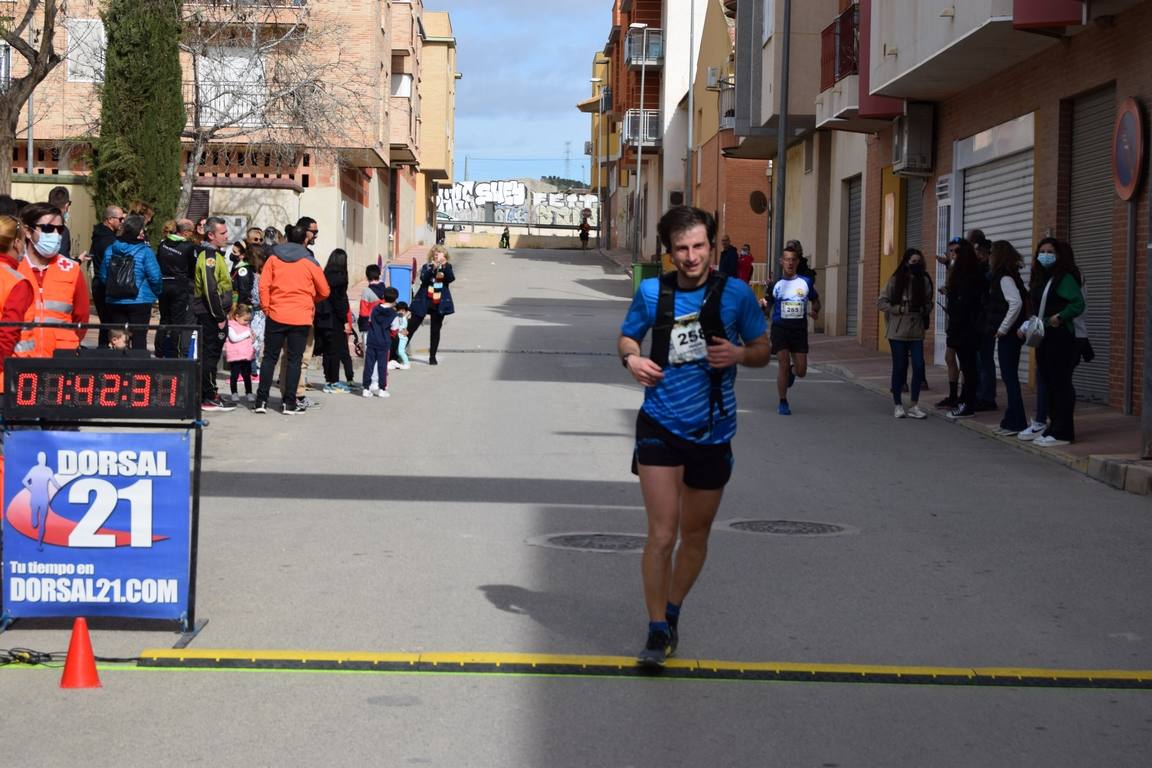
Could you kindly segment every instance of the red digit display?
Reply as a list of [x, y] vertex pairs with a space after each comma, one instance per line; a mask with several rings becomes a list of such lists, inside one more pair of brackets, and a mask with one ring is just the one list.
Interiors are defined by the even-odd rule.
[[64, 374], [56, 373], [48, 373], [44, 375], [44, 384], [46, 400], [56, 406], [62, 405], [64, 401], [65, 378]]
[[95, 393], [95, 376], [90, 374], [77, 374], [73, 379], [73, 401], [78, 405], [93, 405]]
[[173, 376], [170, 382], [169, 400], [167, 404], [171, 406], [175, 406], [177, 397], [177, 388], [178, 382], [177, 377]]
[[36, 374], [27, 373], [19, 375], [17, 383], [16, 398], [17, 405], [32, 405], [36, 403], [39, 376]]
[[150, 403], [150, 399], [152, 383], [152, 376], [147, 374], [134, 374], [132, 377], [132, 397], [130, 403], [132, 407], [145, 407]]
[[119, 397], [121, 386], [121, 380], [119, 375], [115, 374], [101, 374], [101, 380], [102, 380], [99, 397], [99, 404], [104, 407], [116, 407], [119, 403]]

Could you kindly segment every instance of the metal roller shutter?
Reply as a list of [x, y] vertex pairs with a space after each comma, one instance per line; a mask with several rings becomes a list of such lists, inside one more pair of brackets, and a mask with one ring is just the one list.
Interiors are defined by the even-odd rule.
[[[1010, 241], [1024, 258], [1022, 276], [1026, 285], [1029, 278], [1032, 250], [1033, 214], [1033, 152], [1029, 150], [967, 170], [964, 177], [963, 218], [963, 236], [973, 228], [981, 229], [991, 241], [1004, 240]], [[1021, 355], [1019, 370], [1022, 381], [1027, 381], [1030, 356], [1026, 353]]]
[[848, 211], [846, 277], [847, 290], [845, 307], [846, 317], [846, 336], [851, 337], [858, 336], [859, 290], [859, 269], [861, 250], [861, 222], [862, 186], [861, 179], [857, 177], [847, 182]]
[[1073, 100], [1072, 147], [1070, 186], [1070, 239], [1078, 265], [1085, 279], [1086, 319], [1096, 355], [1092, 363], [1079, 365], [1074, 372], [1074, 383], [1078, 398], [1104, 403], [1109, 402], [1109, 372], [1112, 355], [1110, 348], [1110, 315], [1113, 302], [1112, 273], [1113, 190], [1111, 176], [1110, 154], [1116, 98], [1114, 89], [1108, 89]]
[[905, 248], [918, 248], [928, 257], [935, 255], [928, 253], [923, 242], [923, 204], [926, 180], [917, 178], [907, 178], [906, 183], [904, 219], [904, 236]]

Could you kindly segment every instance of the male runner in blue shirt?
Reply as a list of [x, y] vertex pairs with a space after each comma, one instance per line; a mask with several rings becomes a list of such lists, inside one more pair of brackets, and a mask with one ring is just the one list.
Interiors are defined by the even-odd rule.
[[[659, 332], [664, 321], [660, 299], [662, 277], [643, 280], [621, 329], [617, 350], [630, 375], [647, 389], [637, 420], [633, 470], [639, 477], [648, 519], [648, 534], [642, 562], [645, 601], [650, 621], [647, 643], [637, 658], [640, 665], [659, 668], [676, 649], [680, 607], [704, 565], [709, 533], [734, 462], [730, 443], [736, 431], [735, 366], [764, 367], [770, 358], [764, 317], [749, 286], [738, 279], [719, 279], [709, 270], [717, 225], [711, 215], [699, 209], [681, 206], [670, 209], [659, 221], [658, 234], [675, 267], [671, 333]], [[654, 349], [648, 358], [641, 354], [641, 339], [654, 327], [653, 337], [667, 338], [667, 351]], [[717, 302], [723, 336], [710, 334], [711, 317]], [[667, 358], [666, 367], [651, 358]]]

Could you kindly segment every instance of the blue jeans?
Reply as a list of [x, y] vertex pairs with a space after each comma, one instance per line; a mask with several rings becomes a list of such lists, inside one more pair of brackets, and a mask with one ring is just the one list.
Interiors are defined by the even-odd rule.
[[1013, 331], [998, 339], [997, 354], [1000, 368], [1001, 378], [1004, 384], [1007, 406], [1000, 424], [1002, 428], [1019, 432], [1025, 430], [1029, 425], [1022, 397], [1018, 368], [1022, 346], [1022, 341]]
[[902, 390], [907, 377], [909, 355], [912, 363], [912, 380], [910, 384], [911, 403], [918, 403], [921, 386], [925, 378], [925, 369], [923, 349], [923, 339], [918, 340], [889, 340], [892, 358], [892, 366], [891, 389], [894, 404], [902, 404]]
[[977, 400], [981, 402], [994, 403], [996, 399], [996, 342], [997, 338], [994, 333], [982, 336], [977, 352], [979, 371], [979, 386], [977, 392]]

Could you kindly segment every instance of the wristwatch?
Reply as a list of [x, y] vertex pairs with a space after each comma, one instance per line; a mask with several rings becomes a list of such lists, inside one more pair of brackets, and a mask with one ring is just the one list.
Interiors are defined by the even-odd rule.
[[627, 361], [631, 356], [635, 356], [636, 352], [635, 354], [630, 352], [623, 355], [621, 359], [622, 366], [627, 368]]

